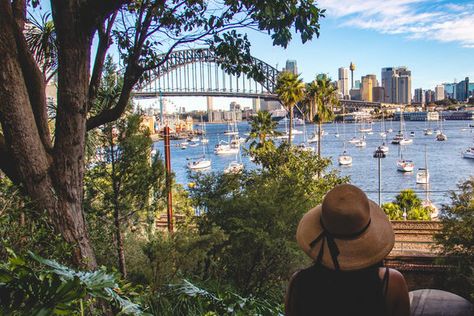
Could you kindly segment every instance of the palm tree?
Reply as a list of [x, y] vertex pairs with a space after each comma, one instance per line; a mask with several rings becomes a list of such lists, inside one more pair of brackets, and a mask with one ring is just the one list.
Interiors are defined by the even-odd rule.
[[273, 145], [273, 141], [271, 139], [267, 139], [268, 136], [277, 136], [281, 134], [276, 130], [277, 122], [273, 121], [271, 115], [268, 111], [258, 111], [257, 115], [252, 117], [250, 122], [251, 128], [250, 134], [246, 141], [253, 140], [250, 144], [249, 148], [249, 152], [254, 153], [262, 148], [267, 149]]
[[58, 47], [57, 49], [56, 33], [54, 23], [50, 18], [50, 13], [47, 13], [41, 16], [41, 20], [37, 20], [33, 15], [29, 20], [29, 25], [26, 29], [25, 36], [27, 44], [43, 74], [45, 84], [47, 84], [57, 71]]
[[316, 109], [316, 115], [311, 119], [318, 123], [318, 156], [321, 156], [321, 133], [322, 129], [321, 127], [322, 123], [330, 120], [333, 116], [333, 107], [339, 105], [339, 100], [337, 94], [337, 89], [333, 83], [331, 83], [331, 79], [325, 74], [319, 74], [314, 81], [307, 86], [306, 97], [307, 102], [311, 102], [309, 107], [312, 115], [312, 108]]
[[299, 75], [288, 72], [282, 72], [279, 76], [277, 80], [276, 87], [275, 91], [283, 105], [286, 107], [290, 114], [290, 120], [289, 139], [288, 141], [291, 146], [292, 129], [293, 125], [293, 108], [297, 103], [303, 99], [304, 95], [304, 91], [305, 87], [303, 82]]

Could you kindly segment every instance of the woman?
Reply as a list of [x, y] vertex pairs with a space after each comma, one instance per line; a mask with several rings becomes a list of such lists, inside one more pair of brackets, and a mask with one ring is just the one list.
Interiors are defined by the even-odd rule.
[[394, 234], [391, 224], [381, 208], [367, 197], [363, 191], [353, 185], [343, 184], [336, 187], [326, 194], [322, 204], [308, 211], [300, 221], [297, 231], [297, 241], [302, 250], [314, 260], [314, 264], [310, 267], [295, 273], [290, 282], [287, 294], [285, 308], [287, 316], [332, 315], [384, 315], [409, 316], [410, 310], [407, 285], [403, 277], [398, 271], [382, 267], [381, 262], [394, 246]]

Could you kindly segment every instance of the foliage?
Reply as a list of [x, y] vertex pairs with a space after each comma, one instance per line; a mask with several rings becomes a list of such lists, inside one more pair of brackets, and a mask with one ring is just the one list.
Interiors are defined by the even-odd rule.
[[406, 189], [401, 191], [395, 198], [394, 202], [382, 204], [382, 207], [390, 220], [402, 220], [404, 219], [403, 215], [406, 211], [406, 220], [431, 220], [431, 209], [428, 207], [423, 207], [421, 199], [418, 197], [414, 191], [410, 189]]
[[[458, 187], [460, 192], [451, 191], [451, 204], [443, 206], [441, 214], [442, 228], [441, 232], [435, 236], [436, 241], [442, 248], [444, 254], [452, 265], [448, 281], [448, 286], [460, 294], [472, 301], [474, 300], [474, 233], [474, 176], [464, 182], [459, 184]], [[452, 260], [454, 258], [454, 265]]]
[[[123, 314], [143, 315], [140, 308], [125, 297], [121, 296], [119, 286], [113, 275], [109, 274], [103, 269], [91, 272], [75, 271], [52, 260], [45, 259], [30, 252], [28, 259], [20, 258], [12, 252], [8, 262], [0, 264], [0, 310], [2, 314], [15, 315], [75, 315], [84, 314], [84, 305], [90, 304], [93, 300], [102, 299], [111, 303]], [[37, 269], [38, 263], [43, 268]]]
[[273, 140], [267, 138], [281, 135], [281, 133], [276, 130], [278, 123], [272, 120], [271, 114], [267, 111], [258, 111], [256, 116], [251, 117], [250, 126], [250, 132], [248, 137], [246, 141], [252, 140], [249, 146], [249, 152], [251, 156], [255, 156], [254, 153], [261, 151], [265, 151], [272, 150], [275, 148]]
[[25, 33], [25, 37], [27, 44], [37, 63], [41, 68], [42, 73], [46, 83], [56, 74], [57, 70], [58, 48], [56, 38], [56, 32], [54, 23], [51, 19], [51, 13], [46, 13], [41, 16], [41, 20], [36, 19], [32, 14], [29, 20], [30, 24]]
[[291, 143], [293, 124], [293, 109], [296, 104], [303, 99], [304, 95], [304, 84], [301, 78], [299, 78], [299, 75], [284, 71], [278, 76], [277, 81], [275, 88], [275, 91], [278, 97], [284, 106], [290, 114], [290, 123], [288, 143], [292, 144]]
[[321, 124], [332, 119], [333, 119], [333, 107], [339, 105], [339, 100], [337, 94], [337, 87], [332, 83], [330, 78], [325, 74], [319, 74], [314, 81], [306, 85], [305, 98], [304, 102], [309, 110], [310, 119], [318, 123], [318, 157], [321, 153]]
[[324, 194], [334, 186], [347, 180], [339, 178], [335, 172], [327, 172], [324, 177], [317, 178], [317, 174], [326, 169], [330, 164], [329, 160], [318, 158], [310, 153], [299, 151], [286, 144], [269, 153], [261, 153], [260, 158], [264, 168], [235, 175], [230, 175], [213, 173], [196, 175], [193, 180], [197, 184], [191, 191], [191, 196], [195, 201], [196, 207], [202, 210], [203, 214], [198, 220], [199, 233], [208, 233], [217, 225], [229, 238], [222, 246], [213, 248], [209, 255], [210, 260], [216, 265], [216, 269], [207, 271], [207, 275], [218, 282], [225, 281], [244, 295], [252, 294], [259, 296], [277, 293], [281, 295], [285, 280], [289, 279], [291, 271], [303, 265], [306, 258], [296, 245], [294, 235], [298, 223], [304, 212], [321, 202]]
[[266, 316], [283, 315], [282, 305], [272, 301], [259, 299], [252, 297], [243, 297], [227, 289], [224, 291], [212, 291], [196, 285], [185, 279], [181, 283], [169, 285], [166, 290], [158, 295], [150, 297], [148, 300], [151, 312], [155, 315], [171, 316], [176, 315], [182, 315], [231, 316], [257, 315]]
[[21, 193], [20, 189], [16, 186], [7, 178], [0, 175], [0, 260], [6, 260], [8, 255], [7, 249], [10, 248], [16, 253], [22, 256], [26, 255], [28, 251], [33, 251], [42, 255], [56, 258], [63, 262], [69, 262], [71, 253], [71, 248], [55, 230], [46, 213], [38, 211], [32, 207], [30, 201]]

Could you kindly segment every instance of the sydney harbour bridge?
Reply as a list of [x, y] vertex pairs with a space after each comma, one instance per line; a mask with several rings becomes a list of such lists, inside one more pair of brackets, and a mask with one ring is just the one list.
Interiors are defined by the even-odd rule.
[[[174, 51], [168, 57], [165, 63], [158, 68], [147, 73], [145, 82], [135, 88], [133, 94], [136, 99], [166, 97], [187, 96], [228, 97], [251, 98], [259, 98], [267, 100], [278, 100], [274, 91], [279, 71], [274, 67], [263, 61], [253, 57], [251, 59], [252, 64], [257, 67], [263, 75], [263, 80], [257, 81], [247, 78], [245, 74], [231, 75], [225, 72], [221, 67], [221, 62], [214, 52], [207, 48], [200, 48], [196, 49], [191, 49]], [[164, 54], [157, 58], [165, 58]]]

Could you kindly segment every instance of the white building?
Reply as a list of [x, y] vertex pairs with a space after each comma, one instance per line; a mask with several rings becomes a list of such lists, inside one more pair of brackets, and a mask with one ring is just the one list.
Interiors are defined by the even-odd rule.
[[337, 84], [339, 92], [343, 95], [343, 98], [349, 95], [349, 69], [344, 67], [342, 67], [338, 69], [338, 84]]
[[445, 90], [444, 85], [437, 85], [435, 88], [435, 101], [445, 100]]

